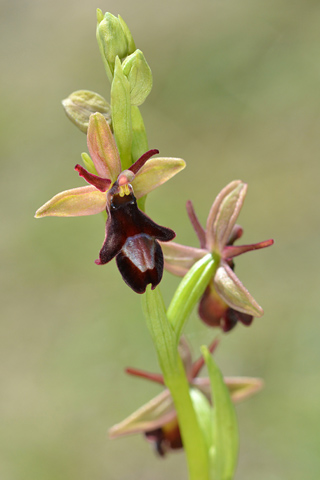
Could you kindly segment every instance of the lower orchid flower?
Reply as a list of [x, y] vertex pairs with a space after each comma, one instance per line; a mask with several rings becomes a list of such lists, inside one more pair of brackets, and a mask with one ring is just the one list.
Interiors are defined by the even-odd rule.
[[187, 213], [200, 242], [200, 248], [189, 247], [172, 242], [162, 245], [163, 249], [166, 269], [175, 275], [184, 276], [195, 263], [210, 252], [218, 263], [218, 267], [215, 272], [200, 301], [198, 313], [201, 319], [210, 326], [221, 327], [224, 332], [231, 330], [239, 320], [245, 325], [250, 325], [254, 317], [259, 317], [263, 316], [263, 310], [240, 281], [234, 272], [233, 258], [246, 252], [267, 247], [273, 244], [272, 239], [249, 245], [235, 246], [234, 242], [241, 237], [243, 230], [236, 222], [244, 201], [247, 189], [247, 185], [239, 180], [230, 183], [219, 193], [212, 206], [209, 213], [205, 230], [201, 225], [196, 215], [191, 202], [187, 202]]
[[109, 126], [102, 114], [97, 113], [90, 115], [87, 137], [87, 142], [92, 161], [84, 156], [89, 166], [90, 171], [77, 164], [75, 170], [91, 185], [66, 191], [55, 196], [40, 208], [36, 213], [36, 218], [48, 216], [74, 216], [89, 215], [101, 212], [105, 210], [108, 214], [105, 240], [99, 254], [98, 265], [106, 264], [115, 257], [120, 272], [125, 282], [137, 293], [143, 293], [149, 283], [155, 288], [161, 280], [163, 271], [163, 254], [158, 240], [166, 242], [174, 238], [175, 234], [171, 229], [161, 226], [152, 221], [147, 215], [138, 208], [136, 200], [142, 197], [169, 179], [185, 167], [185, 163], [182, 159], [174, 158], [150, 158], [159, 150], [150, 150], [143, 155], [128, 169], [122, 171], [120, 158], [113, 135]]
[[[183, 447], [177, 415], [174, 406], [172, 398], [168, 389], [166, 389], [120, 423], [112, 427], [109, 431], [110, 438], [114, 438], [135, 433], [143, 433], [148, 441], [154, 445], [156, 451], [160, 456], [164, 456], [168, 451], [182, 448]], [[192, 362], [191, 352], [189, 347], [183, 337], [180, 341], [179, 348], [191, 389], [198, 389], [211, 403], [211, 392], [210, 379], [198, 376], [204, 364], [204, 360], [201, 356], [197, 361]], [[226, 377], [224, 380], [229, 390], [233, 402], [238, 402], [252, 395], [260, 390], [263, 386], [263, 382], [260, 378], [242, 377]], [[163, 375], [151, 373], [133, 368], [129, 368], [125, 371], [131, 375], [137, 376], [164, 385]], [[209, 348], [211, 354], [218, 345], [218, 341], [214, 340]]]

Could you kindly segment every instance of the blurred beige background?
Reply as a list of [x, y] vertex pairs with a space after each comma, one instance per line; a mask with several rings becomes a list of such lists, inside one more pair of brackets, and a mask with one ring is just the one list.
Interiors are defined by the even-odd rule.
[[[184, 453], [172, 455], [162, 462], [140, 436], [110, 442], [106, 430], [160, 391], [158, 387], [123, 375], [126, 365], [159, 370], [141, 311], [140, 298], [124, 285], [114, 263], [102, 268], [94, 265], [105, 234], [101, 217], [34, 220], [33, 215], [36, 209], [58, 191], [83, 184], [72, 168], [86, 149], [85, 136], [68, 121], [59, 102], [73, 91], [84, 87], [108, 97], [109, 88], [95, 40], [95, 8], [121, 15], [130, 26], [138, 47], [144, 52], [154, 74], [154, 89], [142, 109], [151, 146], [166, 156], [182, 156], [188, 163], [186, 170], [148, 198], [148, 212], [155, 221], [176, 229], [178, 242], [198, 245], [185, 213], [185, 200], [192, 199], [202, 222], [218, 190], [237, 177], [249, 183], [249, 192], [239, 220], [245, 230], [244, 241], [248, 243], [274, 237], [276, 246], [238, 258], [237, 274], [266, 311], [248, 330], [241, 325], [224, 337], [216, 356], [224, 374], [262, 376], [267, 383], [264, 392], [237, 407], [241, 434], [241, 451], [236, 480], [318, 480], [320, 474], [319, 439], [319, 343], [320, 333], [319, 270], [320, 214], [319, 209], [320, 103], [320, 3], [314, 0], [227, 0], [99, 1], [69, 0], [50, 2], [1, 0], [1, 44], [1, 235], [0, 434], [0, 478], [4, 480], [151, 480], [186, 478]], [[197, 354], [200, 342], [209, 342], [215, 332], [202, 326], [194, 313], [185, 330]], [[178, 281], [166, 273], [161, 286], [167, 302]]]

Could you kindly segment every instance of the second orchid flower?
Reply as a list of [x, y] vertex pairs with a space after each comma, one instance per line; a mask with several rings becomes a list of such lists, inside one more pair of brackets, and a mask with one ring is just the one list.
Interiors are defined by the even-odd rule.
[[244, 201], [247, 190], [247, 185], [239, 180], [236, 180], [227, 185], [219, 194], [211, 207], [207, 220], [206, 229], [202, 227], [195, 213], [191, 202], [187, 202], [187, 211], [191, 222], [200, 242], [200, 248], [189, 247], [172, 242], [162, 245], [165, 259], [165, 268], [172, 273], [179, 276], [184, 276], [195, 263], [209, 253], [213, 255], [214, 259], [218, 262], [218, 266], [200, 301], [199, 308], [199, 315], [204, 322], [210, 326], [220, 327], [225, 332], [231, 330], [239, 320], [245, 325], [250, 325], [254, 317], [259, 317], [263, 316], [263, 310], [240, 281], [234, 272], [233, 258], [248, 251], [264, 248], [274, 244], [272, 239], [254, 244], [238, 246], [232, 244], [241, 237], [243, 230], [236, 222]]

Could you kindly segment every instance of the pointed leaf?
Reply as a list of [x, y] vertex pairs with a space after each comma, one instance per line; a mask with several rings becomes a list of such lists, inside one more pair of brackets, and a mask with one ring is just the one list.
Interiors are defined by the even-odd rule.
[[144, 405], [124, 420], [111, 428], [108, 433], [110, 438], [136, 433], [144, 433], [161, 427], [175, 418], [176, 414], [171, 396], [169, 390], [166, 389], [160, 394]]
[[102, 212], [106, 207], [106, 194], [101, 192], [92, 186], [86, 186], [84, 187], [76, 188], [59, 193], [37, 210], [35, 217], [39, 218], [47, 216], [54, 216], [65, 217], [90, 215]]
[[194, 407], [201, 431], [205, 440], [208, 451], [209, 451], [212, 444], [212, 409], [207, 397], [198, 389], [194, 388], [190, 388], [190, 394], [192, 401]]
[[176, 333], [178, 339], [187, 320], [193, 309], [203, 294], [214, 273], [217, 264], [210, 253], [208, 254], [196, 262], [181, 281], [172, 299], [167, 311], [167, 315]]
[[89, 151], [97, 172], [99, 176], [115, 181], [121, 171], [121, 165], [119, 153], [113, 136], [110, 127], [102, 114], [96, 113], [90, 116], [87, 138], [87, 143]]
[[237, 421], [235, 412], [228, 389], [224, 382], [222, 375], [219, 369], [216, 365], [207, 347], [203, 346], [201, 349], [206, 362], [211, 383], [211, 392], [213, 404], [212, 442], [211, 451], [211, 457], [212, 477], [221, 480], [232, 480], [236, 466], [238, 454], [238, 446], [239, 442]]
[[233, 271], [223, 260], [214, 277], [214, 285], [217, 291], [222, 298], [229, 306], [238, 311], [257, 317], [261, 317], [264, 313], [262, 308], [255, 300], [243, 285]]
[[132, 183], [132, 185], [136, 198], [139, 198], [147, 194], [167, 181], [183, 169], [185, 168], [185, 164], [184, 160], [177, 158], [154, 158], [147, 161], [139, 171]]

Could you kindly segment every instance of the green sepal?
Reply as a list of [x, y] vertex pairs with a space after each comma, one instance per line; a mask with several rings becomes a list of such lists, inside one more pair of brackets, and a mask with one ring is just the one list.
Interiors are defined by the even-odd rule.
[[177, 338], [180, 338], [181, 332], [185, 323], [195, 306], [199, 301], [214, 274], [219, 262], [215, 261], [213, 255], [208, 254], [196, 262], [184, 277], [180, 283], [174, 295], [167, 312], [167, 315], [173, 326], [177, 336]]
[[86, 152], [84, 152], [80, 154], [85, 167], [86, 168], [88, 172], [93, 174], [98, 175], [97, 171], [91, 158]]
[[123, 62], [122, 66], [123, 72], [126, 76], [130, 84], [131, 104], [137, 106], [141, 105], [145, 100], [151, 91], [153, 82], [151, 70], [141, 50], [136, 50], [135, 52], [126, 58]]
[[114, 77], [112, 82], [111, 89], [112, 126], [118, 149], [120, 154], [122, 170], [128, 169], [132, 164], [131, 156], [132, 136], [131, 106], [130, 99], [130, 86], [126, 77], [123, 73], [120, 59], [117, 56], [115, 63]]
[[72, 93], [65, 99], [62, 102], [65, 112], [68, 117], [82, 132], [87, 133], [90, 115], [97, 112], [101, 113], [109, 124], [111, 124], [111, 107], [105, 99], [97, 93], [86, 90], [80, 90]]
[[206, 363], [211, 384], [211, 393], [213, 406], [212, 431], [212, 445], [210, 449], [211, 475], [211, 479], [228, 480], [233, 479], [238, 457], [239, 442], [239, 438], [237, 420], [234, 406], [231, 400], [230, 394], [219, 369], [215, 363], [207, 347], [202, 345], [201, 350]]

